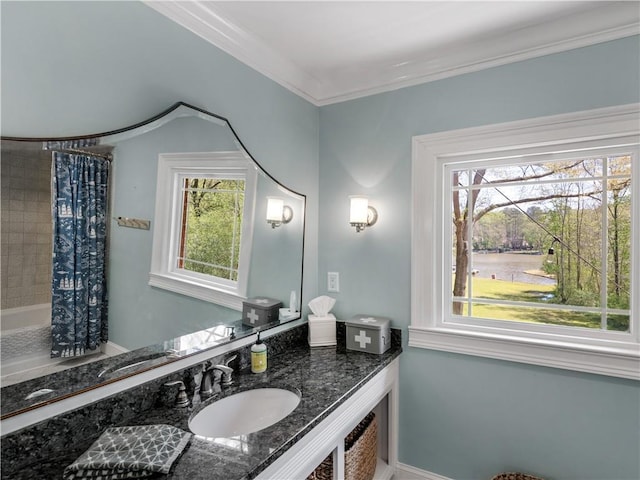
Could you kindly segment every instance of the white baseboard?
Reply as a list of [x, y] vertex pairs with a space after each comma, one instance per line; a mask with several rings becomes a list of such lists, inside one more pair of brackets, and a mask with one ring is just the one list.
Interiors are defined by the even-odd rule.
[[419, 469], [415, 467], [398, 462], [396, 466], [396, 472], [394, 476], [394, 480], [453, 480], [451, 479], [435, 473]]

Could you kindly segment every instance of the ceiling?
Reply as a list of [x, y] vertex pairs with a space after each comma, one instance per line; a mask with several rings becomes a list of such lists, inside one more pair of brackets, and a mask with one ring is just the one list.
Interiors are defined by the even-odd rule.
[[241, 61], [316, 105], [324, 105], [495, 66], [620, 38], [640, 33], [640, 2], [586, 1], [254, 1], [147, 1], [148, 5]]

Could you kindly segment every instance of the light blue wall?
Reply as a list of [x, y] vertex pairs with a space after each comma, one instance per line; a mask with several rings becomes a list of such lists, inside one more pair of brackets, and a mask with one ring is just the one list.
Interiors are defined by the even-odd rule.
[[[405, 340], [410, 319], [410, 187], [411, 137], [420, 134], [595, 108], [639, 101], [640, 42], [634, 37], [320, 108], [320, 174], [319, 277], [320, 293], [325, 293], [327, 271], [340, 272], [340, 290], [335, 310], [340, 319], [360, 312], [390, 316], [395, 327], [402, 327]], [[406, 347], [401, 360], [399, 461], [454, 479], [486, 479], [501, 471], [522, 469], [550, 479], [640, 479], [640, 389], [638, 382]], [[358, 234], [348, 224], [348, 194], [365, 193], [381, 215], [376, 226]]]
[[[317, 285], [318, 137], [319, 120], [317, 108], [251, 69], [139, 2], [13, 2], [1, 1], [2, 134], [13, 136], [51, 136], [74, 135], [112, 130], [149, 118], [178, 101], [184, 101], [227, 118], [249, 151], [272, 176], [293, 190], [307, 194], [306, 249], [304, 287], [305, 304], [315, 295]], [[205, 323], [208, 309], [199, 302], [174, 294], [174, 301], [161, 303], [126, 320], [146, 319], [133, 334], [132, 341], [156, 340], [179, 319], [187, 318], [195, 324]], [[116, 200], [119, 214], [152, 218], [155, 178], [154, 172], [145, 183], [139, 179], [133, 187], [140, 200], [126, 207]], [[148, 262], [135, 263], [136, 259], [149, 258], [148, 243], [128, 242], [128, 256], [113, 259], [120, 264], [138, 264], [138, 278], [147, 278]], [[152, 299], [153, 293], [146, 283], [135, 288], [121, 284], [116, 289], [130, 294], [130, 302], [140, 303]], [[174, 317], [153, 323], [156, 311], [175, 312]], [[123, 235], [140, 236], [140, 231], [127, 231]], [[292, 287], [286, 285], [286, 305]], [[216, 308], [208, 304], [212, 315]]]
[[109, 251], [108, 274], [109, 309], [109, 340], [123, 348], [134, 349], [221, 324], [240, 319], [240, 312], [194, 298], [153, 287], [148, 285], [154, 231], [119, 227], [113, 217], [125, 217], [151, 220], [151, 226], [156, 224], [155, 214], [158, 155], [162, 153], [223, 151], [237, 149], [227, 128], [193, 117], [176, 119], [151, 132], [117, 143], [113, 151], [114, 157], [110, 180], [112, 196], [111, 201], [112, 217], [109, 221]]
[[[410, 142], [412, 135], [639, 101], [638, 38], [630, 38], [317, 109], [138, 2], [2, 2], [2, 135], [53, 136], [108, 130], [149, 117], [180, 99], [228, 118], [251, 153], [281, 182], [307, 195], [305, 301], [325, 291], [327, 270], [341, 273], [336, 313], [341, 317], [367, 312], [390, 316], [405, 331], [409, 323], [410, 281]], [[406, 349], [401, 362], [400, 461], [459, 480], [487, 478], [499, 470], [521, 468], [556, 479], [635, 479], [639, 478], [640, 392], [637, 382], [417, 349]], [[368, 193], [381, 215], [376, 227], [357, 235], [348, 225], [347, 194]]]

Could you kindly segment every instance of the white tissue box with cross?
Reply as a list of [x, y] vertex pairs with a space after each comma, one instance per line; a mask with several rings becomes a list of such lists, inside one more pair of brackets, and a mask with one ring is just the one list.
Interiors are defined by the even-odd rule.
[[382, 317], [369, 315], [357, 315], [345, 322], [346, 328], [346, 349], [378, 354], [386, 352], [391, 347], [391, 342], [390, 319]]

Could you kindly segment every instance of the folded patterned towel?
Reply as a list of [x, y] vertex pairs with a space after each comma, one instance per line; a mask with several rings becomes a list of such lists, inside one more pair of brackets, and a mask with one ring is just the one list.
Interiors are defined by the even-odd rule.
[[146, 478], [158, 473], [167, 474], [173, 463], [185, 448], [190, 439], [192, 434], [168, 425], [145, 425], [108, 428], [79, 458], [65, 469], [63, 478], [67, 480], [78, 479], [109, 480]]

